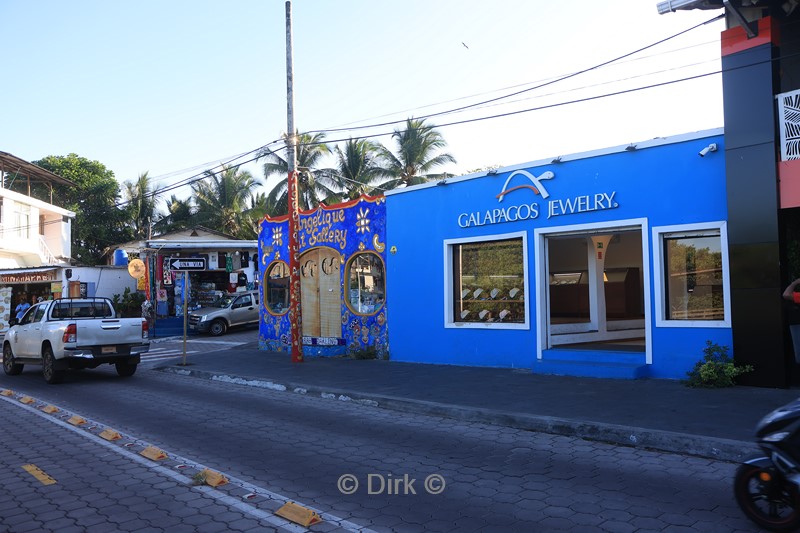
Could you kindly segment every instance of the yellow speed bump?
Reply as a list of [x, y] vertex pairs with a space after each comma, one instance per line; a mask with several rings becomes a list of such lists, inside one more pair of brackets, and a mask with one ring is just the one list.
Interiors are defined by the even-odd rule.
[[51, 485], [56, 483], [56, 480], [51, 477], [41, 470], [40, 468], [33, 464], [26, 464], [21, 467], [28, 472], [44, 485]]
[[307, 527], [322, 521], [321, 516], [312, 510], [292, 502], [288, 502], [275, 512], [275, 514], [291, 521]]
[[60, 412], [58, 408], [52, 405], [48, 405], [44, 407], [41, 410], [46, 413], [51, 414], [58, 412]]
[[24, 396], [18, 400], [20, 401], [20, 402], [25, 404], [29, 404], [34, 403], [35, 400], [32, 397], [28, 396]]
[[12, 396], [14, 393], [13, 391], [8, 389], [5, 389], [0, 392], [0, 395], [8, 397]]
[[149, 446], [139, 453], [145, 457], [154, 461], [159, 461], [168, 458], [168, 454], [165, 452], [153, 446]]
[[204, 482], [206, 484], [213, 487], [217, 487], [228, 483], [229, 481], [225, 476], [220, 473], [206, 468], [199, 475]]
[[81, 426], [86, 424], [87, 422], [85, 419], [77, 415], [75, 415], [71, 417], [66, 421], [69, 423], [76, 426]]
[[113, 441], [118, 440], [122, 438], [121, 434], [109, 428], [107, 428], [98, 435], [104, 439], [109, 441]]

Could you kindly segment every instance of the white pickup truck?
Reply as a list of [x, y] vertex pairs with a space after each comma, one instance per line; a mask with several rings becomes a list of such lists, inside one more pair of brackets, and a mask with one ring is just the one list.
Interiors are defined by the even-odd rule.
[[148, 351], [150, 342], [147, 321], [141, 318], [118, 318], [110, 300], [106, 298], [70, 299], [44, 301], [32, 306], [18, 322], [13, 318], [3, 341], [3, 369], [7, 375], [19, 375], [26, 364], [42, 365], [44, 377], [47, 383], [59, 383], [67, 369], [95, 368], [102, 364], [114, 364], [119, 375], [124, 377], [133, 376], [140, 361], [140, 355]]

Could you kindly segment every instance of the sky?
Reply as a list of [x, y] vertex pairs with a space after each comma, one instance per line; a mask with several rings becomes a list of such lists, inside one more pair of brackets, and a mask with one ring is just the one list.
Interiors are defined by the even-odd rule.
[[[293, 0], [292, 5], [295, 127], [301, 132], [323, 130], [331, 146], [354, 136], [377, 135], [372, 139], [393, 149], [392, 133], [405, 119], [439, 113], [427, 119], [443, 136], [457, 162], [440, 169], [456, 176], [489, 166], [510, 165], [723, 126], [720, 37], [725, 21], [717, 20], [668, 39], [722, 14], [722, 10], [694, 10], [658, 15], [657, 0], [337, 0]], [[114, 0], [0, 0], [4, 81], [0, 85], [0, 149], [29, 161], [71, 153], [103, 163], [123, 183], [146, 171], [159, 187], [171, 186], [228, 160], [240, 163], [269, 189], [278, 178], [265, 180], [259, 163], [236, 157], [279, 140], [287, 128], [286, 65], [286, 13], [284, 0]], [[185, 186], [171, 192], [185, 198], [191, 191]], [[350, 131], [328, 130], [389, 123]]]

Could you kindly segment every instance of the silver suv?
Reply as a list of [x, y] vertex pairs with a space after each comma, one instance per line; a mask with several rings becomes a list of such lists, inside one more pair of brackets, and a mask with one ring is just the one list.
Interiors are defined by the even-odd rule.
[[237, 293], [227, 294], [219, 298], [207, 306], [191, 312], [188, 318], [189, 330], [199, 332], [207, 332], [214, 336], [223, 335], [229, 327], [259, 323], [259, 291], [249, 291]]

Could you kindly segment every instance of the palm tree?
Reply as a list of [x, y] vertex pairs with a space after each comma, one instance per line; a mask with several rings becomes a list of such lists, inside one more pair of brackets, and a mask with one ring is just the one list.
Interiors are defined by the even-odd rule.
[[252, 240], [256, 240], [259, 235], [261, 223], [265, 215], [274, 216], [278, 216], [284, 213], [277, 213], [277, 209], [269, 203], [268, 197], [265, 193], [259, 192], [251, 198], [249, 207], [243, 214], [243, 221], [242, 238]]
[[195, 210], [191, 198], [183, 200], [178, 198], [173, 194], [170, 199], [166, 201], [167, 214], [160, 217], [154, 225], [154, 229], [158, 235], [170, 232], [189, 228], [194, 224], [193, 219], [195, 215]]
[[424, 120], [417, 120], [409, 118], [406, 122], [404, 130], [395, 130], [392, 137], [396, 142], [397, 155], [385, 147], [381, 147], [381, 155], [386, 163], [385, 171], [392, 179], [381, 186], [385, 190], [422, 183], [440, 176], [429, 172], [436, 167], [448, 163], [456, 163], [455, 157], [447, 153], [435, 153], [447, 145], [440, 133], [424, 123]]
[[342, 197], [350, 199], [354, 199], [363, 194], [374, 194], [383, 188], [375, 185], [375, 182], [380, 180], [387, 174], [377, 163], [380, 156], [380, 145], [370, 141], [361, 139], [350, 139], [345, 144], [343, 149], [337, 145], [334, 150], [337, 161], [337, 167], [335, 177], [338, 187], [343, 190]]
[[197, 216], [198, 222], [207, 226], [238, 237], [245, 233], [243, 215], [248, 206], [247, 202], [253, 197], [255, 190], [260, 184], [258, 180], [254, 178], [250, 172], [242, 170], [237, 167], [224, 166], [220, 172], [206, 171], [204, 179], [193, 184], [192, 188], [197, 208]]
[[152, 232], [154, 220], [157, 215], [156, 208], [157, 199], [160, 193], [159, 189], [153, 187], [147, 171], [138, 176], [137, 181], [124, 181], [123, 196], [128, 205], [126, 209], [129, 215], [129, 222], [134, 239], [146, 239], [152, 237]]
[[[324, 156], [330, 153], [328, 146], [323, 142], [324, 133], [312, 134], [297, 134], [297, 149], [298, 189], [298, 202], [300, 210], [307, 210], [318, 206], [321, 200], [336, 192], [326, 185], [333, 182], [331, 169], [317, 169], [318, 165]], [[267, 162], [263, 166], [265, 180], [275, 174], [284, 176], [269, 193], [268, 198], [269, 203], [275, 206], [280, 213], [284, 214], [288, 212], [288, 162], [275, 151], [265, 149], [259, 154], [258, 158], [266, 158]], [[283, 139], [288, 140], [287, 135], [283, 134]]]

